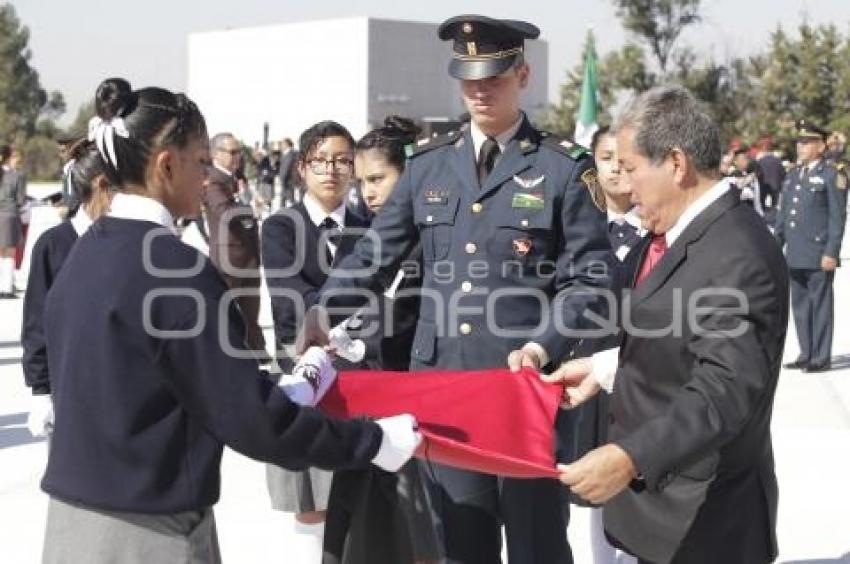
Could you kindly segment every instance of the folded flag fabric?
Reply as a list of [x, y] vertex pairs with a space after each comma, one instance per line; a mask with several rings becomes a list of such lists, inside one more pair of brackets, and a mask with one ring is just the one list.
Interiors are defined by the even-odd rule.
[[528, 368], [514, 374], [505, 368], [473, 371], [422, 371], [412, 372], [342, 371], [319, 405], [322, 410], [334, 416], [346, 418], [364, 416], [376, 418], [408, 413], [415, 416], [424, 439], [416, 454], [420, 458], [464, 469], [508, 477], [525, 478], [556, 478], [554, 455], [555, 445], [555, 420], [562, 391], [560, 386], [543, 383], [535, 371]]

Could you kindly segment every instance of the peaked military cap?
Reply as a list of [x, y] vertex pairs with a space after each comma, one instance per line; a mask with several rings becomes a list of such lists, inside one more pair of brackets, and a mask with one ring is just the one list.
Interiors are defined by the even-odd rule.
[[808, 120], [801, 119], [797, 121], [797, 139], [818, 139], [825, 141], [828, 136], [829, 132]]
[[523, 52], [525, 39], [536, 39], [541, 31], [530, 23], [513, 20], [500, 20], [478, 15], [462, 15], [448, 19], [439, 26], [438, 35], [441, 40], [454, 40], [452, 58], [449, 67], [449, 74], [457, 79], [478, 80], [498, 75], [509, 69]]

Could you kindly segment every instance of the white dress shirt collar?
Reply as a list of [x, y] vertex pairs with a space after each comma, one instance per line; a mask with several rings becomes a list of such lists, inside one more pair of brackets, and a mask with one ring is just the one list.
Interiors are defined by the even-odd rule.
[[675, 241], [687, 227], [695, 218], [712, 204], [719, 199], [729, 190], [730, 186], [729, 180], [724, 178], [690, 204], [681, 215], [673, 226], [666, 232], [665, 237], [668, 248], [672, 247]]
[[609, 209], [607, 211], [608, 224], [613, 222], [619, 225], [627, 223], [636, 229], [639, 235], [642, 236], [647, 232], [642, 226], [641, 218], [636, 214], [636, 210], [633, 206], [624, 214], [620, 214]]
[[80, 205], [78, 208], [74, 216], [70, 220], [72, 226], [79, 237], [83, 235], [93, 223], [91, 218], [86, 212], [84, 206]]
[[175, 232], [174, 220], [169, 211], [158, 201], [151, 198], [139, 195], [122, 193], [118, 192], [113, 196], [108, 215], [116, 218], [140, 221], [146, 221], [158, 224]]
[[[494, 137], [499, 146], [501, 152], [504, 153], [506, 146], [513, 138], [521, 126], [525, 117], [524, 113], [520, 112], [517, 120], [513, 125], [503, 132]], [[487, 138], [487, 135], [476, 125], [474, 121], [470, 121], [470, 128], [476, 161], [480, 153], [481, 147]]]
[[334, 210], [328, 214], [310, 193], [306, 193], [303, 199], [305, 207], [311, 220], [317, 227], [321, 225], [327, 217], [331, 217], [337, 224], [341, 228], [345, 226], [345, 200]]

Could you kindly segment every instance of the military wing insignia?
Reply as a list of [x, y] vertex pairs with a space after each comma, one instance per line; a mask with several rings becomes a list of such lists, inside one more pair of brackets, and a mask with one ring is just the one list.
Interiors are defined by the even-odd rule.
[[519, 176], [513, 176], [513, 180], [524, 189], [531, 189], [537, 186], [542, 183], [545, 178], [545, 175], [541, 175], [540, 177], [532, 179], [524, 179]]
[[607, 207], [606, 205], [603, 191], [598, 179], [598, 172], [594, 169], [589, 169], [582, 174], [580, 178], [587, 188], [596, 207], [602, 211], [605, 211]]
[[819, 176], [813, 176], [808, 179], [810, 183], [815, 184], [824, 184], [824, 181], [825, 182], [823, 178]]

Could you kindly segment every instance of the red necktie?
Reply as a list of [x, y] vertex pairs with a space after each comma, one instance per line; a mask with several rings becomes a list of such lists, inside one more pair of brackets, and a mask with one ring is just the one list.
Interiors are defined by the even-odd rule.
[[645, 256], [637, 277], [635, 284], [637, 286], [647, 277], [652, 270], [661, 260], [667, 249], [665, 234], [654, 235], [652, 239], [648, 250]]

